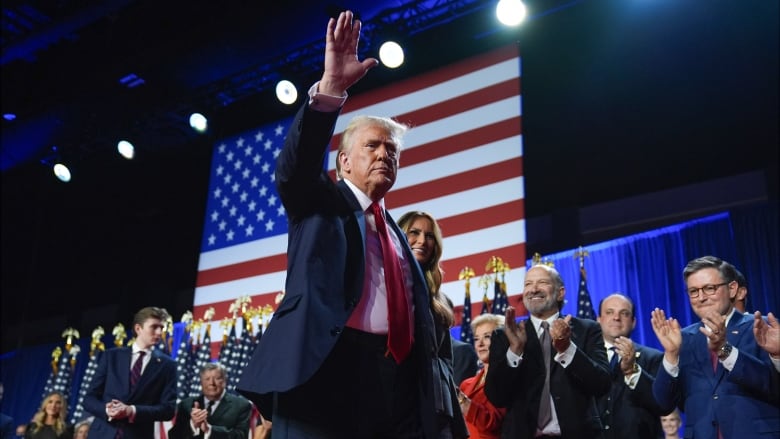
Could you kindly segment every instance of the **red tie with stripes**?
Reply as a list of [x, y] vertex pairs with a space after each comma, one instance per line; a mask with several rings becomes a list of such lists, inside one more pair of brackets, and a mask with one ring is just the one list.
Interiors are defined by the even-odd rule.
[[376, 222], [377, 232], [382, 250], [382, 256], [385, 275], [388, 315], [388, 348], [397, 363], [401, 363], [408, 355], [411, 350], [412, 340], [412, 325], [410, 308], [403, 279], [403, 275], [398, 257], [396, 253], [380, 206], [375, 201], [372, 205], [372, 211]]
[[132, 392], [140, 378], [143, 364], [143, 359], [146, 353], [145, 351], [139, 351], [138, 356], [132, 367], [130, 375], [130, 391]]

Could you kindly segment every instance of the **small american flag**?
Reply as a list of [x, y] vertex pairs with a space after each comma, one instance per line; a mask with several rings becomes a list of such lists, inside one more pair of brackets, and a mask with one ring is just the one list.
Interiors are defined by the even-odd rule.
[[580, 266], [580, 274], [578, 298], [577, 309], [577, 316], [580, 318], [595, 320], [595, 315], [589, 291], [587, 287], [586, 278], [586, 272], [584, 266]]

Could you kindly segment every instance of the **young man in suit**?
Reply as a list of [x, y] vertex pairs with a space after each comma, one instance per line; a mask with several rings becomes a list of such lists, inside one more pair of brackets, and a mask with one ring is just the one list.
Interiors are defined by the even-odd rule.
[[486, 376], [485, 393], [494, 406], [508, 408], [503, 424], [501, 437], [508, 439], [532, 439], [536, 437], [578, 439], [598, 438], [601, 428], [594, 399], [607, 393], [610, 387], [610, 376], [601, 328], [595, 321], [568, 316], [561, 318], [560, 312], [566, 291], [559, 273], [552, 267], [541, 264], [529, 268], [524, 281], [523, 302], [530, 314], [529, 319], [517, 323], [514, 307], [508, 307], [506, 313], [506, 327], [494, 333], [490, 348], [490, 367]]
[[176, 405], [176, 363], [169, 357], [153, 347], [160, 341], [167, 312], [157, 307], [145, 307], [135, 314], [133, 326], [136, 336], [132, 347], [120, 347], [107, 350], [101, 354], [96, 371], [83, 403], [85, 410], [95, 417], [89, 432], [90, 438], [105, 439], [148, 439], [154, 437], [154, 422], [159, 421], [166, 421], [173, 418]]
[[271, 417], [274, 438], [428, 438], [439, 437], [433, 387], [435, 332], [426, 282], [402, 231], [384, 209], [384, 197], [396, 181], [405, 126], [387, 117], [354, 117], [343, 133], [336, 157], [337, 183], [322, 169], [339, 113], [347, 97], [347, 90], [379, 62], [373, 58], [359, 61], [357, 51], [361, 23], [348, 10], [329, 20], [326, 32], [324, 74], [309, 91], [307, 100], [293, 121], [275, 168], [276, 183], [289, 220], [288, 258], [285, 295], [242, 376], [237, 390], [257, 405], [262, 415]]
[[225, 367], [218, 363], [207, 363], [201, 368], [200, 375], [202, 394], [197, 397], [189, 397], [182, 400], [178, 406], [174, 425], [168, 432], [168, 439], [180, 439], [203, 438], [207, 436], [211, 439], [247, 439], [250, 425], [251, 403], [240, 395], [234, 395], [226, 392], [227, 374]]
[[702, 320], [682, 329], [675, 318], [667, 318], [665, 312], [657, 308], [652, 313], [652, 327], [664, 349], [664, 357], [653, 387], [655, 399], [664, 410], [672, 410], [676, 406], [685, 409], [685, 436], [709, 438], [742, 438], [775, 437], [780, 433], [780, 414], [778, 410], [780, 378], [766, 351], [759, 347], [753, 334], [754, 317], [744, 315], [735, 310], [734, 303], [738, 294], [737, 272], [733, 265], [717, 257], [706, 256], [690, 260], [683, 271], [687, 294], [694, 312]]
[[663, 435], [658, 417], [668, 414], [659, 408], [653, 397], [652, 388], [656, 373], [661, 363], [663, 354], [658, 350], [633, 342], [630, 337], [636, 323], [634, 303], [629, 297], [620, 293], [614, 293], [603, 299], [600, 304], [598, 321], [601, 327], [612, 376], [612, 384], [609, 392], [598, 398], [597, 402], [603, 427], [603, 439], [635, 438], [640, 439], [656, 439]]

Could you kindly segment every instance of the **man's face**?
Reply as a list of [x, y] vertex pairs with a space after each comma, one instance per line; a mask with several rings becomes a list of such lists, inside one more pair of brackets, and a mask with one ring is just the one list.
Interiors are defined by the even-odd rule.
[[[714, 268], [705, 268], [691, 274], [686, 280], [689, 297], [693, 310], [698, 317], [702, 318], [711, 311], [715, 311], [722, 315], [726, 315], [731, 310], [733, 302], [737, 294], [738, 287], [736, 282], [725, 283], [718, 270]], [[715, 291], [713, 295], [709, 295], [704, 291], [699, 289], [708, 286], [715, 287]], [[697, 291], [698, 297], [690, 297], [691, 291]]]
[[630, 302], [619, 296], [610, 296], [603, 301], [599, 316], [597, 320], [600, 323], [604, 338], [610, 343], [614, 343], [615, 338], [620, 336], [625, 337], [629, 337], [636, 324], [636, 320], [632, 313]]
[[149, 318], [144, 321], [143, 325], [137, 324], [135, 326], [136, 338], [136, 342], [140, 347], [145, 349], [157, 344], [161, 340], [162, 332], [164, 326], [161, 320], [156, 318]]
[[554, 282], [552, 275], [547, 270], [540, 267], [533, 267], [527, 271], [524, 283], [523, 296], [523, 302], [528, 312], [536, 317], [544, 319], [549, 317], [559, 311], [557, 302], [562, 300], [565, 292], [563, 286], [556, 288]]
[[210, 400], [215, 400], [219, 398], [223, 392], [226, 386], [226, 380], [220, 369], [211, 369], [201, 373], [201, 380], [203, 395]]
[[375, 201], [381, 199], [389, 190], [395, 182], [398, 168], [398, 161], [400, 154], [398, 147], [390, 132], [378, 125], [367, 125], [355, 129], [352, 140], [352, 144], [349, 149], [341, 152], [338, 158], [341, 162], [342, 176], [350, 181]]

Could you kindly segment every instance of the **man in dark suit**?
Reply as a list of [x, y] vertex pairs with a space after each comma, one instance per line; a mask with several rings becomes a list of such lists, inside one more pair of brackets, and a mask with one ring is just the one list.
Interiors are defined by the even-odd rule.
[[601, 328], [595, 321], [570, 317], [559, 318], [565, 294], [563, 282], [557, 270], [544, 264], [532, 266], [527, 272], [524, 283], [523, 302], [531, 316], [523, 322], [517, 322], [514, 307], [508, 307], [506, 313], [506, 327], [494, 333], [490, 348], [490, 367], [486, 376], [485, 393], [494, 406], [508, 408], [500, 437], [508, 439], [531, 439], [535, 437], [559, 437], [573, 439], [598, 438], [601, 428], [594, 399], [608, 392], [611, 383]]
[[478, 365], [479, 359], [473, 344], [468, 343], [452, 338], [453, 360], [453, 376], [458, 387], [464, 379], [475, 376], [478, 370]]
[[200, 375], [202, 391], [202, 396], [184, 398], [178, 405], [174, 425], [168, 432], [168, 439], [180, 439], [203, 438], [207, 435], [211, 439], [247, 439], [249, 430], [251, 410], [251, 403], [240, 395], [234, 395], [226, 392], [227, 374], [225, 367], [218, 363], [207, 363], [201, 368]]
[[675, 318], [667, 319], [664, 311], [657, 308], [652, 312], [652, 327], [664, 349], [664, 357], [653, 387], [655, 399], [664, 410], [672, 410], [676, 405], [685, 411], [684, 437], [723, 438], [744, 438], [777, 437], [780, 433], [780, 414], [777, 407], [780, 393], [779, 376], [766, 351], [759, 347], [753, 334], [754, 317], [744, 315], [736, 311], [734, 305], [738, 292], [736, 268], [731, 264], [711, 255], [690, 260], [682, 272], [693, 312], [702, 320], [683, 329]]
[[95, 416], [88, 435], [94, 439], [113, 439], [120, 436], [124, 439], [148, 439], [154, 437], [154, 421], [166, 421], [173, 418], [176, 405], [176, 363], [169, 357], [153, 347], [160, 341], [167, 313], [164, 309], [153, 307], [145, 307], [135, 314], [133, 326], [136, 336], [132, 347], [122, 347], [109, 349], [101, 354], [98, 360], [98, 365], [83, 403], [85, 410]]
[[256, 404], [263, 416], [272, 418], [274, 438], [312, 437], [321, 438], [432, 438], [438, 436], [433, 395], [434, 346], [435, 336], [426, 283], [403, 233], [382, 207], [384, 197], [396, 180], [402, 137], [407, 127], [387, 118], [365, 116], [354, 118], [343, 133], [336, 157], [337, 183], [322, 168], [347, 89], [378, 63], [373, 57], [359, 62], [357, 51], [361, 23], [348, 11], [329, 21], [326, 33], [325, 70], [321, 79], [309, 91], [308, 98], [294, 120], [277, 162], [275, 180], [289, 219], [288, 261], [285, 295], [237, 386], [238, 391]]
[[668, 414], [659, 408], [653, 397], [652, 388], [656, 373], [664, 355], [660, 351], [633, 342], [630, 337], [636, 323], [634, 304], [629, 297], [620, 293], [614, 293], [603, 299], [600, 304], [598, 321], [601, 327], [612, 376], [612, 383], [609, 393], [598, 398], [597, 402], [602, 423], [604, 439], [620, 439], [624, 438], [653, 439], [663, 436], [659, 417]]

